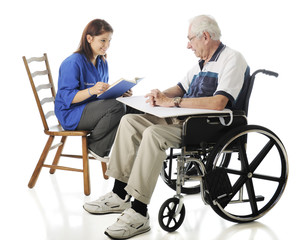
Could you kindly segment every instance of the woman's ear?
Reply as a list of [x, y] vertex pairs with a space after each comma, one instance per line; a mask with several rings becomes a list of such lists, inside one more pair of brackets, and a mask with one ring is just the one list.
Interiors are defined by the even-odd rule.
[[87, 34], [86, 38], [88, 43], [91, 43], [93, 39], [93, 37], [89, 34]]

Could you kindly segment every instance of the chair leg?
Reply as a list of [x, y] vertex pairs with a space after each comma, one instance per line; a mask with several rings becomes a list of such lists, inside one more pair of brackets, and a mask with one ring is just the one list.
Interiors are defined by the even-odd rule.
[[[59, 162], [60, 157], [64, 147], [67, 136], [62, 136], [61, 139], [61, 144], [58, 148], [54, 159], [52, 165], [57, 166]], [[49, 174], [54, 174], [56, 170], [57, 169], [52, 168], [54, 169], [51, 168], [49, 172], [51, 173]]]
[[107, 179], [105, 180], [109, 179], [109, 176], [106, 175], [107, 165], [105, 162], [101, 162], [102, 166], [102, 171], [104, 179]]
[[49, 136], [48, 140], [46, 144], [38, 162], [34, 171], [28, 184], [29, 189], [30, 188], [33, 188], [35, 185], [40, 173], [46, 158], [50, 149], [52, 145], [53, 139], [54, 141], [54, 136]]
[[88, 156], [87, 143], [87, 138], [88, 137], [84, 136], [82, 138], [82, 152], [83, 164], [83, 168], [84, 186], [84, 192], [86, 196], [90, 195], [90, 185], [89, 168]]

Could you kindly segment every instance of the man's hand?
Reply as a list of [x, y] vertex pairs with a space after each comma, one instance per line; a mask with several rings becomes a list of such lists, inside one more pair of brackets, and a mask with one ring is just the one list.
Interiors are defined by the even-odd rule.
[[173, 107], [171, 106], [174, 106], [173, 99], [168, 97], [163, 93], [159, 90], [158, 89], [154, 89], [149, 93], [144, 96], [149, 99], [146, 100], [146, 103], [148, 103], [152, 106]]

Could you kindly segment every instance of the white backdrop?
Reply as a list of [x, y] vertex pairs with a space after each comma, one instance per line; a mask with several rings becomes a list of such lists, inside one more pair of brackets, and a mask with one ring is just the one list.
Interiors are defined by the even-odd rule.
[[[30, 171], [19, 174], [18, 168], [22, 169], [28, 157], [33, 155], [38, 157], [45, 141], [39, 117], [22, 60], [23, 55], [30, 57], [48, 53], [54, 81], [57, 82], [59, 64], [77, 48], [83, 29], [89, 21], [95, 18], [102, 18], [108, 21], [115, 30], [108, 54], [111, 82], [121, 77], [146, 76], [142, 83], [134, 88], [134, 94], [143, 94], [154, 88], [164, 89], [177, 83], [197, 60], [191, 51], [187, 49], [187, 37], [188, 19], [199, 14], [209, 14], [215, 17], [222, 31], [222, 39], [223, 43], [243, 53], [253, 72], [260, 67], [279, 72], [279, 78], [263, 77], [257, 78], [250, 107], [249, 122], [270, 128], [280, 137], [287, 149], [290, 163], [290, 178], [284, 197], [287, 209], [300, 214], [299, 208], [291, 201], [300, 196], [294, 189], [299, 188], [297, 175], [300, 165], [297, 151], [299, 134], [297, 85], [298, 87], [299, 24], [300, 20], [298, 3], [294, 0], [254, 0], [250, 1], [220, 0], [153, 0], [149, 1], [135, 0], [54, 0], [50, 1], [36, 0], [13, 0], [0, 2], [0, 73], [2, 88], [0, 96], [2, 137], [4, 141], [0, 146], [2, 167], [14, 169], [18, 175], [13, 177], [19, 181], [24, 181], [24, 189], [36, 162], [30, 163]], [[0, 183], [6, 190], [14, 191], [3, 182], [9, 175], [5, 173], [0, 175]], [[32, 142], [26, 139], [32, 135]]]

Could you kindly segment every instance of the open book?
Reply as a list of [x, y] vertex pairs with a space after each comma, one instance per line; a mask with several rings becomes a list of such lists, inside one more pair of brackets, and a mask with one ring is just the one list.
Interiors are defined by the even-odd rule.
[[120, 79], [114, 83], [110, 85], [110, 86], [104, 93], [97, 95], [98, 99], [111, 99], [116, 98], [122, 96], [125, 92], [129, 90], [133, 87], [144, 78], [137, 78], [137, 77], [132, 80], [127, 80], [123, 78]]
[[143, 96], [130, 96], [132, 97], [117, 98], [117, 100], [125, 104], [141, 111], [147, 113], [163, 118], [170, 117], [174, 117], [190, 115], [207, 114], [227, 114], [232, 115], [232, 111], [229, 109], [225, 109], [221, 111], [216, 110], [200, 109], [185, 108], [169, 107], [160, 107], [158, 106], [154, 107], [144, 101], [147, 99]]

